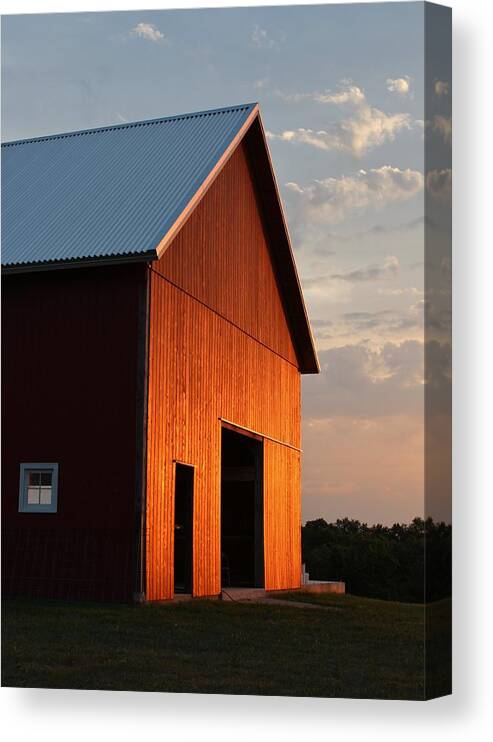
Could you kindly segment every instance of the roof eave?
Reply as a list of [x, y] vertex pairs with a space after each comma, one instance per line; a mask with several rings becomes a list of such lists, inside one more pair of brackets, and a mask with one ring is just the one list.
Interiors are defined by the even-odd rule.
[[82, 258], [76, 258], [68, 260], [52, 261], [29, 263], [9, 264], [1, 266], [2, 274], [5, 275], [38, 272], [49, 271], [62, 269], [92, 267], [97, 267], [109, 265], [117, 265], [140, 262], [149, 262], [157, 258], [155, 249], [145, 252], [120, 255]]
[[279, 215], [282, 233], [289, 256], [289, 279], [294, 288], [297, 299], [297, 313], [301, 323], [297, 322], [298, 333], [294, 334], [294, 338], [299, 362], [299, 369], [302, 374], [319, 374], [320, 366], [313, 336], [304, 299], [293, 250], [287, 221], [270, 153], [260, 112], [259, 110], [256, 119], [258, 121], [259, 133], [266, 156], [269, 170], [270, 180], [274, 187], [273, 189], [275, 204]]

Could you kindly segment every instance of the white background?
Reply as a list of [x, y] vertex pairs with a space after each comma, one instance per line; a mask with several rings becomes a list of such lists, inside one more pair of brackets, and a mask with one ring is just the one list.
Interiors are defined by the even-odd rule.
[[[491, 474], [493, 464], [492, 419], [492, 344], [493, 242], [491, 238], [493, 164], [492, 159], [492, 0], [451, 0], [454, 11], [454, 483], [454, 696], [428, 703], [190, 695], [1, 689], [0, 712], [5, 739], [56, 740], [121, 740], [168, 739], [172, 734], [181, 742], [190, 738], [205, 740], [311, 740], [320, 739], [369, 740], [481, 740], [492, 731], [493, 690], [492, 685], [493, 656], [491, 652], [493, 575], [491, 552], [493, 525]], [[130, 2], [95, 1], [35, 2], [3, 0], [2, 13], [148, 9], [172, 7], [200, 7], [200, 2], [173, 0]], [[206, 7], [263, 3], [232, 3], [207, 0]], [[270, 0], [269, 5], [289, 4]]]

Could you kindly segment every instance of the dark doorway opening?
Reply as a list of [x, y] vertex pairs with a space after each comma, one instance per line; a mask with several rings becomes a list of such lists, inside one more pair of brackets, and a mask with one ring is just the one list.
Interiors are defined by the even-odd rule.
[[193, 504], [194, 470], [192, 466], [176, 463], [175, 476], [175, 515], [174, 538], [174, 593], [192, 594], [193, 590]]
[[224, 427], [222, 431], [221, 472], [221, 541], [222, 587], [264, 587], [263, 489], [263, 440], [258, 436], [245, 435]]

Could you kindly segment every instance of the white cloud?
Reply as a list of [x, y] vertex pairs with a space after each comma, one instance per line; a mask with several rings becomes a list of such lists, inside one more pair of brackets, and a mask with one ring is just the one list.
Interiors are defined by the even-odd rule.
[[409, 199], [423, 189], [424, 181], [422, 173], [410, 169], [402, 170], [387, 165], [382, 167], [368, 170], [361, 170], [352, 175], [311, 181], [308, 185], [302, 186], [294, 182], [285, 183], [286, 199], [291, 208], [290, 212], [297, 221], [312, 223], [314, 221], [326, 224], [341, 222], [349, 213], [362, 211], [369, 208], [378, 209], [395, 202], [401, 202]]
[[309, 99], [322, 104], [345, 105], [350, 104], [355, 105], [359, 105], [365, 102], [365, 95], [363, 90], [349, 81], [339, 92], [335, 93], [328, 90], [321, 92], [314, 92], [302, 93], [298, 92], [292, 93], [286, 93], [278, 88], [275, 92], [276, 96], [287, 103], [294, 103]]
[[330, 91], [326, 91], [323, 93], [313, 93], [313, 99], [320, 103], [339, 105], [351, 104], [356, 105], [366, 104], [365, 95], [362, 89], [357, 86], [349, 83], [346, 88], [337, 93], [331, 93]]
[[452, 139], [452, 120], [450, 116], [449, 118], [439, 115], [435, 115], [433, 119], [433, 131], [439, 133], [443, 138], [445, 142], [450, 144]]
[[269, 131], [266, 132], [267, 138], [274, 140], [279, 140], [287, 142], [296, 142], [309, 144], [319, 149], [326, 150], [337, 148], [332, 140], [328, 132], [323, 130], [317, 131], [303, 128], [299, 128], [295, 130], [286, 130], [280, 134], [276, 134]]
[[378, 288], [377, 291], [378, 294], [386, 296], [402, 296], [407, 295], [416, 296], [423, 296], [424, 293], [423, 290], [416, 287], [386, 288]]
[[270, 139], [276, 139], [288, 142], [297, 142], [307, 144], [322, 150], [336, 150], [348, 152], [357, 157], [363, 156], [367, 150], [381, 145], [387, 141], [393, 141], [397, 133], [404, 129], [411, 129], [415, 123], [409, 113], [387, 114], [379, 109], [369, 105], [362, 89], [352, 84], [347, 84], [342, 90], [336, 93], [329, 92], [304, 94], [295, 93], [291, 94], [277, 93], [287, 102], [297, 102], [308, 97], [322, 104], [331, 104], [350, 108], [350, 116], [332, 124], [326, 129], [316, 131], [308, 128], [299, 128], [295, 130], [287, 130], [279, 134], [268, 132]]
[[437, 170], [432, 170], [427, 173], [426, 180], [426, 185], [429, 192], [435, 199], [446, 203], [450, 202], [452, 195], [452, 171], [449, 169]]
[[434, 84], [434, 88], [435, 94], [439, 97], [450, 94], [449, 93], [449, 83], [444, 81], [438, 80], [436, 80]]
[[131, 30], [130, 35], [139, 37], [145, 39], [154, 43], [163, 43], [165, 40], [165, 35], [153, 24], [140, 22]]
[[411, 79], [408, 75], [403, 77], [394, 79], [390, 78], [386, 79], [387, 90], [392, 93], [402, 96], [406, 96], [410, 93], [411, 85]]
[[279, 47], [281, 43], [285, 40], [282, 34], [275, 38], [272, 37], [267, 30], [256, 24], [253, 30], [250, 38], [253, 45], [258, 48], [269, 49], [275, 49]]
[[388, 342], [378, 349], [373, 349], [363, 342], [356, 345], [352, 344], [333, 348], [320, 352], [321, 376], [314, 382], [306, 381], [304, 389], [304, 409], [305, 417], [319, 420], [329, 416], [343, 416], [375, 418], [385, 415], [408, 413], [416, 414], [423, 397], [424, 367], [424, 344], [415, 340], [407, 340], [399, 343]]
[[251, 38], [252, 43], [256, 46], [260, 48], [260, 47], [267, 46], [273, 42], [268, 38], [267, 31], [256, 25], [252, 33]]
[[265, 88], [268, 84], [269, 82], [268, 78], [260, 78], [262, 79], [257, 79], [254, 83], [254, 88], [257, 90], [261, 90]]
[[287, 103], [297, 103], [309, 99], [313, 99], [313, 94], [309, 93], [286, 93], [278, 89], [274, 91], [275, 95], [283, 101]]

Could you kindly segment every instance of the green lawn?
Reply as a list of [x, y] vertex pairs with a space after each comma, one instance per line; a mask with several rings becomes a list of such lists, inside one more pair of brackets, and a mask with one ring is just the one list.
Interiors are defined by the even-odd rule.
[[198, 601], [166, 605], [153, 604], [141, 606], [10, 600], [3, 601], [3, 643], [2, 682], [4, 686], [277, 695], [409, 699], [423, 698], [423, 648], [424, 612], [422, 606], [335, 595], [300, 597], [299, 593], [292, 598], [321, 602], [328, 610], [278, 605]]

